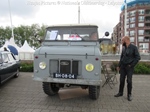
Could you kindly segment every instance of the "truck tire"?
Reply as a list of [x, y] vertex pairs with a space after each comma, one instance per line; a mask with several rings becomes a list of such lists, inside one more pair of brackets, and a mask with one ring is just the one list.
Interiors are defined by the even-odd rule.
[[50, 96], [52, 96], [58, 93], [59, 89], [60, 88], [55, 86], [57, 85], [55, 83], [43, 82], [43, 90], [45, 93], [46, 94]]
[[100, 86], [89, 86], [89, 97], [94, 100], [98, 99], [99, 97], [100, 90]]

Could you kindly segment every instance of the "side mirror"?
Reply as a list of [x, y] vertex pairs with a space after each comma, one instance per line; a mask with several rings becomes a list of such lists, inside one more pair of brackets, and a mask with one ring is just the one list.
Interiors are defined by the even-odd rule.
[[104, 36], [103, 37], [99, 39], [99, 43], [101, 43], [104, 39], [105, 36], [109, 36], [109, 32], [106, 31]]
[[105, 32], [105, 36], [109, 36], [109, 32]]

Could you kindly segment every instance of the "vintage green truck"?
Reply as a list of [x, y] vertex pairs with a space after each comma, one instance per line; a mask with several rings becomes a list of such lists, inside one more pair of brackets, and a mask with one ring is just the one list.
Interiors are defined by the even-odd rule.
[[[46, 94], [50, 96], [57, 94], [60, 88], [74, 86], [79, 86], [84, 89], [88, 89], [89, 93], [89, 97], [92, 99], [98, 99], [100, 91], [101, 79], [101, 56], [99, 39], [98, 34], [98, 26], [96, 25], [84, 25], [78, 24], [76, 25], [56, 25], [47, 27], [45, 36], [41, 44], [41, 47], [36, 50], [34, 54], [34, 73], [33, 80], [39, 81], [43, 82], [43, 89]], [[104, 33], [108, 36], [110, 34], [108, 33]]]

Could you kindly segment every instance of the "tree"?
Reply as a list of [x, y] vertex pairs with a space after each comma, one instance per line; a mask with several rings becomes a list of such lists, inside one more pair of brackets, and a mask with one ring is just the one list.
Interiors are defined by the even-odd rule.
[[[35, 49], [39, 47], [40, 45], [39, 41], [36, 40], [41, 39], [44, 37], [44, 36], [46, 29], [47, 26], [46, 25], [42, 25], [41, 27], [37, 24], [33, 24], [30, 26], [21, 25], [17, 27], [14, 27], [14, 34], [15, 42], [17, 45], [21, 47], [24, 43], [26, 39], [27, 41], [31, 47], [35, 48]], [[7, 26], [8, 27], [2, 28], [4, 27], [0, 27], [0, 45], [2, 46], [5, 42], [7, 40], [11, 38], [11, 28]]]

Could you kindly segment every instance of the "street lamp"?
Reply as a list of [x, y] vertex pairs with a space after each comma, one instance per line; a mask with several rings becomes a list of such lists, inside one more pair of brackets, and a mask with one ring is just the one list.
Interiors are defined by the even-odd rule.
[[8, 0], [9, 7], [10, 19], [12, 32], [12, 38], [14, 38], [13, 26], [12, 23], [11, 10], [10, 5], [10, 1]]
[[125, 16], [124, 21], [124, 34], [126, 37], [127, 31], [127, 5], [126, 0], [124, 0], [125, 10], [124, 16], [125, 14], [124, 18]]

